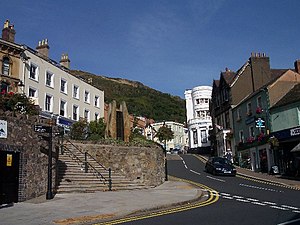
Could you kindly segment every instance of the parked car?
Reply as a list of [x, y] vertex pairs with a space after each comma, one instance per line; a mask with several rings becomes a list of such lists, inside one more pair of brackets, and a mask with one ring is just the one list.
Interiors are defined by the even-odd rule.
[[228, 175], [235, 176], [236, 174], [236, 169], [231, 162], [227, 158], [217, 157], [212, 157], [206, 162], [205, 169], [206, 171], [213, 174], [214, 175]]

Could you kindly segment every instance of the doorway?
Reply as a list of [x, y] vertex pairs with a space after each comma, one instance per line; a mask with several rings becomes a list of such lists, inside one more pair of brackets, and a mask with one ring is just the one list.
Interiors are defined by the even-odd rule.
[[0, 204], [6, 204], [11, 203], [18, 202], [18, 196], [19, 176], [19, 164], [20, 154], [19, 152], [9, 151], [0, 151]]

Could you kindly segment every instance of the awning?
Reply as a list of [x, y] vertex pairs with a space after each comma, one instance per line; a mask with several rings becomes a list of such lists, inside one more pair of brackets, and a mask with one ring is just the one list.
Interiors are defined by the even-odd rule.
[[300, 152], [300, 143], [294, 147], [291, 151], [292, 152]]

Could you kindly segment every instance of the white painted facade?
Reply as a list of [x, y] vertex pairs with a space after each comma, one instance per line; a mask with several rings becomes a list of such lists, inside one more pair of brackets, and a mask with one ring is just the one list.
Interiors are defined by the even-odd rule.
[[20, 71], [24, 71], [20, 79], [24, 85], [20, 91], [32, 98], [37, 105], [39, 105], [42, 110], [42, 115], [63, 119], [59, 121], [79, 121], [80, 118], [85, 118], [88, 122], [104, 117], [104, 92], [76, 77], [70, 74], [67, 69], [61, 66], [57, 63], [49, 59], [42, 57], [34, 50], [24, 46], [24, 51], [26, 58], [22, 60]]
[[186, 105], [187, 117], [188, 132], [189, 140], [189, 148], [193, 149], [200, 148], [206, 148], [210, 147], [210, 141], [208, 140], [209, 134], [209, 130], [212, 126], [212, 122], [209, 110], [209, 106], [211, 98], [212, 87], [208, 86], [198, 86], [190, 90], [186, 90], [184, 94], [185, 94]]
[[[167, 122], [161, 122], [152, 124], [146, 128], [146, 135], [147, 139], [152, 140], [156, 142], [162, 144], [160, 145], [165, 146], [167, 151], [169, 151], [173, 149], [179, 149], [183, 151], [188, 144], [187, 138], [187, 134], [186, 129], [183, 124], [175, 122], [169, 121], [165, 121]], [[172, 140], [168, 141], [165, 143], [161, 143], [155, 136], [160, 127], [164, 126], [164, 125], [168, 127], [172, 130], [174, 134], [174, 138]]]

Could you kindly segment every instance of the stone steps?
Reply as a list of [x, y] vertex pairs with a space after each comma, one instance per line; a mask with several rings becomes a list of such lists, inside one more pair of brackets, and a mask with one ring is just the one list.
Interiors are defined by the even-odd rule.
[[[87, 157], [87, 161], [107, 180], [103, 181], [97, 173], [93, 169], [89, 167], [87, 173], [85, 173], [84, 161], [85, 161], [84, 153], [81, 152], [74, 149], [75, 147], [70, 145], [64, 147], [66, 148], [70, 147], [69, 151], [74, 151], [75, 156], [65, 151], [63, 155], [59, 155], [58, 170], [58, 178], [59, 184], [57, 190], [58, 193], [81, 192], [85, 192], [106, 191], [109, 189], [108, 185], [109, 175], [108, 170], [106, 170], [102, 167], [91, 157]], [[112, 186], [112, 190], [126, 190], [141, 189], [148, 188], [143, 184], [137, 181], [131, 181], [124, 176], [113, 171], [111, 173]], [[79, 158], [82, 162], [77, 162]]]

